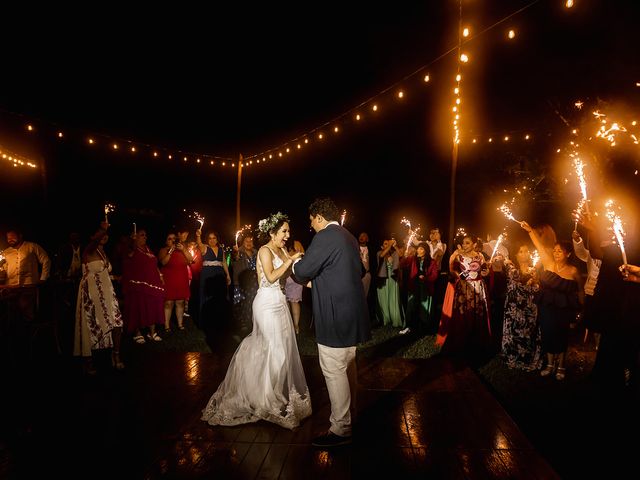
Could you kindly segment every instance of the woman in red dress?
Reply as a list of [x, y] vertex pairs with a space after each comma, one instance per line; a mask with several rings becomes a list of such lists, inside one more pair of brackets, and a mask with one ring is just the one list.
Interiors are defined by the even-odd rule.
[[164, 313], [165, 324], [165, 332], [169, 333], [171, 329], [171, 318], [175, 306], [176, 318], [179, 330], [184, 330], [183, 320], [185, 309], [185, 302], [190, 298], [189, 277], [189, 266], [192, 261], [191, 254], [184, 244], [178, 241], [175, 233], [170, 233], [167, 237], [166, 242], [166, 246], [160, 249], [158, 257], [162, 266], [160, 271], [163, 275], [165, 285]]
[[156, 332], [155, 325], [164, 323], [164, 313], [163, 308], [165, 293], [164, 285], [157, 265], [158, 259], [151, 251], [147, 245], [147, 234], [145, 230], [140, 229], [132, 235], [133, 243], [132, 250], [125, 259], [123, 263], [123, 270], [122, 285], [124, 296], [124, 318], [128, 333], [135, 333], [133, 338], [136, 343], [145, 344], [145, 339], [142, 335], [141, 330], [148, 327], [149, 331], [147, 338], [152, 341], [161, 341], [162, 339]]

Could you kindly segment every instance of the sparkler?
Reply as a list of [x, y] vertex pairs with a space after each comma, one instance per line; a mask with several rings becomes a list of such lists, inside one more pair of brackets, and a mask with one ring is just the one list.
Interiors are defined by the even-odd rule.
[[345, 220], [346, 218], [347, 212], [346, 208], [345, 211], [344, 209], [341, 216], [341, 220], [340, 222], [341, 226], [344, 225]]
[[504, 239], [504, 238], [506, 235], [506, 233], [504, 234], [501, 233], [498, 237], [498, 238], [494, 247], [493, 251], [489, 260], [489, 262], [490, 264], [493, 260], [500, 245]]
[[624, 237], [625, 233], [623, 227], [621, 218], [617, 214], [614, 210], [614, 200], [608, 200], [605, 205], [607, 218], [612, 222], [612, 229], [616, 240], [620, 248], [623, 261], [623, 264], [626, 265], [627, 261], [626, 253], [624, 245]]
[[456, 237], [465, 237], [468, 235], [464, 227], [459, 227], [456, 232]]
[[405, 217], [403, 217], [400, 222], [404, 225], [409, 228], [409, 235], [406, 244], [408, 248], [416, 238], [420, 227], [417, 227], [414, 231], [412, 228], [410, 220], [409, 220]]
[[[196, 211], [193, 211], [193, 213], [187, 216], [190, 218], [194, 218], [200, 225], [199, 229], [202, 230], [204, 224], [205, 218], [204, 216], [200, 214]], [[186, 212], [186, 209], [183, 209], [184, 212]]]
[[109, 213], [115, 210], [115, 206], [111, 204], [108, 203], [104, 205], [105, 221], [107, 224], [108, 222], [108, 213]]
[[251, 225], [244, 225], [241, 229], [236, 232], [235, 237], [235, 244], [237, 248], [238, 246], [238, 240], [241, 233], [245, 230], [251, 230]]
[[506, 218], [515, 222], [521, 225], [521, 221], [515, 219], [511, 211], [509, 206], [505, 202], [504, 204], [497, 208], [497, 210], [501, 211], [505, 216]]
[[[584, 164], [580, 158], [576, 157], [573, 160], [574, 167], [577, 175], [580, 187], [582, 198], [578, 203], [577, 210], [577, 215], [579, 215], [583, 207], [588, 215], [589, 211], [588, 206], [587, 185], [584, 173]], [[578, 220], [576, 219], [575, 223], [574, 230], [577, 230]]]
[[536, 250], [535, 249], [531, 255], [532, 267], [533, 271], [534, 270], [539, 262], [540, 262], [540, 256], [538, 251]]

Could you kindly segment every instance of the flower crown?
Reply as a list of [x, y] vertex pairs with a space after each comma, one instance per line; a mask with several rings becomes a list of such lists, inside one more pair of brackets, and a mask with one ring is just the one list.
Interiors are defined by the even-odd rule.
[[288, 222], [288, 216], [281, 212], [277, 212], [264, 219], [261, 219], [258, 224], [258, 230], [264, 234], [268, 234], [281, 222]]

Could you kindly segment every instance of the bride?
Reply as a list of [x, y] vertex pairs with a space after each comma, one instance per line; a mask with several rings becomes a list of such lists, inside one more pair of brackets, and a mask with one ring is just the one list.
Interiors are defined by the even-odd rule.
[[279, 282], [289, 274], [292, 263], [303, 254], [298, 252], [289, 256], [284, 246], [290, 234], [287, 215], [278, 212], [259, 222], [259, 236], [270, 240], [258, 251], [257, 270], [259, 289], [253, 303], [253, 332], [242, 341], [231, 360], [225, 378], [211, 398], [203, 412], [202, 419], [213, 425], [229, 426], [266, 420], [290, 429], [297, 427], [301, 420], [311, 415], [311, 401], [298, 350], [292, 320], [285, 296], [281, 290]]

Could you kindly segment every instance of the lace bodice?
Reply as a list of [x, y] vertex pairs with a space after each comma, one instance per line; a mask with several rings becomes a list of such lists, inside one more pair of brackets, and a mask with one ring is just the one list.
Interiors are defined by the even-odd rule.
[[[260, 256], [258, 253], [257, 266], [259, 284], [259, 288], [280, 288], [279, 280], [277, 280], [273, 283], [269, 282], [265, 275], [260, 258]], [[274, 269], [279, 268], [284, 262], [272, 249], [268, 247], [272, 254], [272, 264]]]

